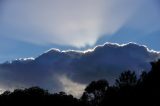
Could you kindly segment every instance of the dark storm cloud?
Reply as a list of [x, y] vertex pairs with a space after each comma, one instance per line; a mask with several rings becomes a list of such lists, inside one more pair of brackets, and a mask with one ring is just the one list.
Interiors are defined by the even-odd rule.
[[80, 91], [81, 93], [83, 88], [84, 90], [85, 85], [89, 83], [90, 81], [105, 78], [111, 83], [113, 83], [113, 81], [122, 71], [130, 69], [136, 71], [139, 75], [141, 71], [150, 69], [150, 64], [149, 62], [157, 60], [160, 56], [159, 52], [157, 52], [150, 50], [146, 47], [133, 43], [118, 45], [120, 44], [108, 43], [105, 44], [86, 51], [72, 51], [74, 50], [66, 51], [60, 51], [56, 49], [52, 49], [46, 52], [35, 58], [21, 59], [16, 60], [0, 64], [0, 87], [2, 90], [22, 87], [39, 86], [48, 89], [53, 92], [54, 91], [59, 91], [64, 90], [69, 93], [75, 93], [73, 92], [75, 89]]

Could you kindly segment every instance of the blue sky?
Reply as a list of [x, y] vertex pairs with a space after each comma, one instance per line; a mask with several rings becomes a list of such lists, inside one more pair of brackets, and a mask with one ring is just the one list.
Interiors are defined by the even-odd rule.
[[7, 0], [0, 0], [0, 62], [17, 58], [30, 57], [35, 57], [47, 50], [51, 48], [58, 48], [62, 50], [70, 49], [81, 50], [89, 48], [93, 48], [94, 46], [108, 42], [124, 43], [131, 42], [135, 42], [146, 45], [150, 48], [159, 51], [160, 49], [160, 41], [159, 43], [160, 35], [160, 4], [159, 0], [76, 0], [78, 1], [72, 0], [13, 0], [15, 1]]

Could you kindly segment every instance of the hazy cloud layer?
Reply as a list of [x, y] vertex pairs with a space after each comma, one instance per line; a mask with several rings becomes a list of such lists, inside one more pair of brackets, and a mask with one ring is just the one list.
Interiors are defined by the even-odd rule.
[[160, 53], [150, 50], [146, 47], [132, 43], [119, 45], [119, 44], [110, 43], [106, 43], [105, 45], [98, 46], [93, 49], [88, 50], [84, 51], [60, 51], [57, 49], [52, 49], [46, 52], [35, 58], [30, 58], [20, 59], [0, 64], [0, 89], [4, 90], [5, 89], [24, 88], [22, 87], [39, 86], [48, 89], [52, 92], [55, 91], [59, 91], [63, 90], [69, 93], [71, 93], [77, 96], [77, 95], [81, 94], [86, 84], [94, 80], [105, 78], [112, 84], [114, 80], [122, 71], [129, 69], [136, 71], [138, 75], [144, 70], [150, 70], [150, 64], [149, 62], [157, 60], [160, 56]]
[[156, 24], [159, 17], [156, 6], [154, 1], [146, 0], [13, 0], [15, 1], [9, 0], [5, 0], [1, 2], [0, 21], [0, 36], [3, 36], [15, 39], [42, 45], [47, 44], [51, 44], [66, 45], [78, 47], [83, 47], [87, 45], [94, 45], [98, 39], [102, 36], [107, 35], [111, 35], [115, 33], [127, 24], [128, 27], [133, 27], [133, 29], [137, 28], [142, 30], [144, 29], [151, 30], [159, 28], [159, 25]]

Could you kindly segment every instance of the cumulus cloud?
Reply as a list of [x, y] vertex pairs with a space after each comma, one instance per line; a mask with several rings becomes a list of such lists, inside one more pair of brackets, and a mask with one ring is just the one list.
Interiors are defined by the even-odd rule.
[[121, 28], [126, 24], [126, 23], [133, 15], [145, 0], [75, 0], [66, 0], [68, 1], [62, 0], [17, 0], [12, 1], [8, 0], [4, 0], [3, 3], [0, 16], [1, 16], [0, 35], [1, 35], [24, 41], [38, 44], [42, 45], [45, 44], [49, 44], [68, 45], [78, 47], [83, 47], [87, 45], [94, 45], [99, 38], [104, 35], [110, 35], [117, 32]]
[[68, 93], [69, 94], [74, 94], [74, 96], [79, 97], [81, 96], [86, 86], [86, 84], [83, 84], [77, 83], [69, 79], [65, 76], [63, 75], [64, 76], [60, 76], [59, 79], [60, 83], [62, 84], [63, 90], [64, 91]]
[[126, 44], [106, 43], [106, 44], [98, 46], [92, 49], [84, 51], [77, 51], [71, 50], [65, 51], [61, 51], [57, 49], [51, 49], [42, 54], [35, 58], [31, 58], [19, 59], [12, 61], [6, 62], [0, 65], [0, 88], [4, 90], [5, 89], [11, 89], [28, 87], [33, 86], [39, 86], [49, 90], [51, 92], [66, 91], [64, 92], [71, 93], [76, 96], [80, 95], [87, 84], [94, 80], [103, 79], [107, 79], [113, 85], [114, 81], [122, 71], [130, 69], [136, 71], [137, 75], [141, 73], [141, 71], [150, 69], [150, 62], [156, 60], [160, 58], [160, 53], [149, 49], [145, 46], [143, 46], [133, 43]]

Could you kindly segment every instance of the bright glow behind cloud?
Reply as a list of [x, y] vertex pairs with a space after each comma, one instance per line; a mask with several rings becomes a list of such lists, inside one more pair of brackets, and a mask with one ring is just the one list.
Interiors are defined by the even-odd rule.
[[7, 0], [3, 3], [2, 15], [2, 21], [0, 27], [2, 27], [3, 33], [0, 34], [6, 36], [25, 41], [38, 44], [49, 44], [68, 45], [78, 47], [83, 47], [87, 45], [94, 45], [98, 38], [104, 35], [109, 35], [114, 33], [120, 29], [133, 14], [140, 5], [141, 4], [139, 0], [26, 0], [28, 1], [22, 0], [15, 0], [13, 1]]

